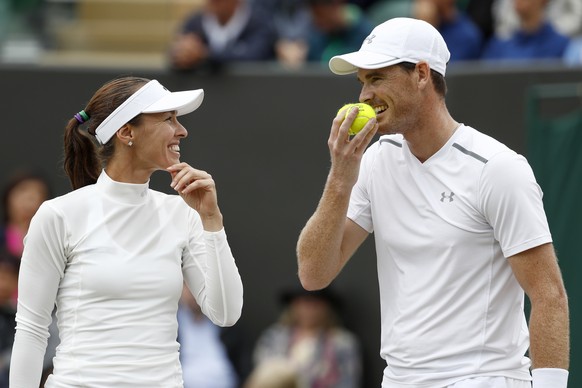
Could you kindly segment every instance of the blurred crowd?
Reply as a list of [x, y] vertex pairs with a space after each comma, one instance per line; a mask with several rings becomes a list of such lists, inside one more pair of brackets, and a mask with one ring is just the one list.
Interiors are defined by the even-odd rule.
[[275, 60], [288, 67], [296, 68], [307, 62], [327, 63], [332, 56], [358, 49], [361, 42], [377, 24], [394, 17], [412, 17], [424, 20], [435, 26], [443, 36], [452, 54], [451, 61], [514, 61], [535, 60], [563, 60], [570, 64], [582, 64], [582, 2], [577, 0], [343, 0], [244, 0], [206, 0], [206, 7], [187, 19], [169, 50], [171, 63], [176, 69], [187, 70], [209, 65], [215, 67], [228, 61], [261, 60]]
[[34, 171], [16, 170], [8, 180], [4, 187], [2, 194], [2, 212], [3, 218], [0, 227], [0, 388], [8, 388], [8, 377], [12, 346], [14, 340], [18, 276], [20, 261], [24, 247], [24, 239], [32, 218], [41, 204], [52, 196], [51, 187], [43, 174]]
[[[405, 16], [426, 20], [435, 26], [444, 37], [452, 54], [451, 61], [504, 61], [547, 60], [562, 61], [570, 65], [582, 65], [582, 2], [578, 0], [203, 0], [194, 13], [186, 17], [167, 46], [167, 64], [177, 71], [205, 69], [217, 70], [227, 63], [245, 61], [276, 61], [286, 68], [297, 69], [308, 63], [326, 63], [333, 55], [358, 49], [362, 41], [376, 25], [391, 18]], [[32, 12], [49, 0], [6, 1], [6, 4], [21, 4], [14, 9], [28, 12], [28, 22], [36, 32], [43, 30], [39, 12]], [[7, 11], [0, 9], [0, 20]]]

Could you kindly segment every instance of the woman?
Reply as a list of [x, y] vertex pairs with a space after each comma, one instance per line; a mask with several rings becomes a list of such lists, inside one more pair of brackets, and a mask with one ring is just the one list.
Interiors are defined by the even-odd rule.
[[[361, 386], [361, 373], [362, 363], [359, 339], [339, 321], [340, 298], [328, 288], [317, 291], [305, 291], [301, 285], [284, 291], [280, 298], [284, 308], [278, 321], [268, 327], [259, 337], [254, 352], [255, 370], [248, 380], [245, 388], [261, 387], [260, 381], [267, 366], [273, 371], [277, 368], [275, 363], [282, 362], [294, 370], [299, 380], [295, 383], [304, 388], [356, 388]], [[281, 382], [286, 381], [291, 370], [284, 371], [277, 369], [280, 373]]]
[[[127, 77], [111, 81], [98, 90], [85, 108], [69, 121], [64, 134], [65, 152], [64, 167], [75, 191], [43, 203], [31, 223], [21, 263], [16, 335], [10, 371], [10, 388], [38, 386], [52, 309], [56, 301], [60, 342], [54, 360], [54, 370], [44, 387], [183, 387], [178, 351], [176, 314], [184, 280], [204, 312], [215, 323], [222, 326], [233, 325], [240, 317], [242, 306], [242, 283], [225, 235], [213, 178], [208, 174], [180, 161], [180, 141], [188, 135], [176, 117], [194, 111], [202, 102], [203, 90], [194, 90], [171, 93], [155, 80]], [[171, 186], [179, 195], [167, 195], [147, 188], [150, 176], [157, 169], [171, 173]], [[94, 140], [100, 145], [97, 153]]]
[[0, 247], [5, 250], [19, 261], [23, 250], [23, 239], [27, 232], [31, 220], [38, 208], [43, 202], [51, 197], [51, 191], [49, 183], [43, 175], [33, 172], [22, 170], [18, 170], [12, 176], [4, 188], [2, 196], [3, 224], [0, 228]]

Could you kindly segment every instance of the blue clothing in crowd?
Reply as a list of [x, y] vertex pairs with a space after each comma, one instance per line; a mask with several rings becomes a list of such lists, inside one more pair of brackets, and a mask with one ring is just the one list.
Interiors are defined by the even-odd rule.
[[569, 43], [569, 38], [557, 32], [550, 23], [545, 23], [540, 29], [533, 33], [528, 33], [521, 31], [516, 31], [509, 39], [501, 39], [497, 37], [492, 38], [483, 53], [482, 59], [558, 59], [562, 58]]
[[242, 29], [238, 35], [228, 42], [225, 46], [218, 49], [214, 48], [211, 42], [207, 25], [205, 25], [205, 17], [203, 12], [196, 13], [189, 18], [184, 24], [182, 31], [183, 34], [193, 33], [201, 37], [202, 41], [210, 48], [210, 54], [208, 61], [212, 64], [220, 64], [238, 61], [250, 61], [273, 60], [275, 57], [274, 44], [276, 37], [276, 31], [270, 16], [257, 7], [249, 7], [238, 11], [246, 14], [243, 18], [248, 18]]
[[456, 18], [452, 21], [441, 24], [438, 29], [446, 43], [451, 55], [450, 61], [467, 60], [472, 60], [479, 59], [483, 45], [483, 38], [482, 33], [477, 26], [466, 14], [459, 12]]
[[564, 62], [568, 65], [577, 66], [582, 64], [582, 36], [571, 39], [566, 50], [564, 54]]

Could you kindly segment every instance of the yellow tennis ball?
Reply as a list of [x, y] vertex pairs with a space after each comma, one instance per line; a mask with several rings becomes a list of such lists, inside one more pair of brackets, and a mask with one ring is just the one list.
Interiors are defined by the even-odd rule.
[[359, 110], [357, 117], [354, 120], [349, 130], [349, 135], [354, 135], [361, 131], [362, 129], [371, 118], [376, 117], [376, 114], [373, 108], [369, 105], [365, 103], [353, 103], [349, 104], [346, 104], [338, 110], [338, 114], [339, 113], [345, 110], [345, 114], [344, 119], [345, 119], [350, 111], [350, 107], [357, 106]]

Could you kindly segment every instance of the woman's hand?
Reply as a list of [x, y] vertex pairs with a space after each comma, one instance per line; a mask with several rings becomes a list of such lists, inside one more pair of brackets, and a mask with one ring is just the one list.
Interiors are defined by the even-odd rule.
[[195, 169], [186, 163], [182, 162], [171, 166], [167, 168], [172, 177], [171, 187], [178, 192], [185, 202], [199, 213], [205, 230], [210, 231], [217, 231], [223, 229], [222, 215], [218, 206], [216, 188], [215, 183], [211, 175], [204, 171]]

